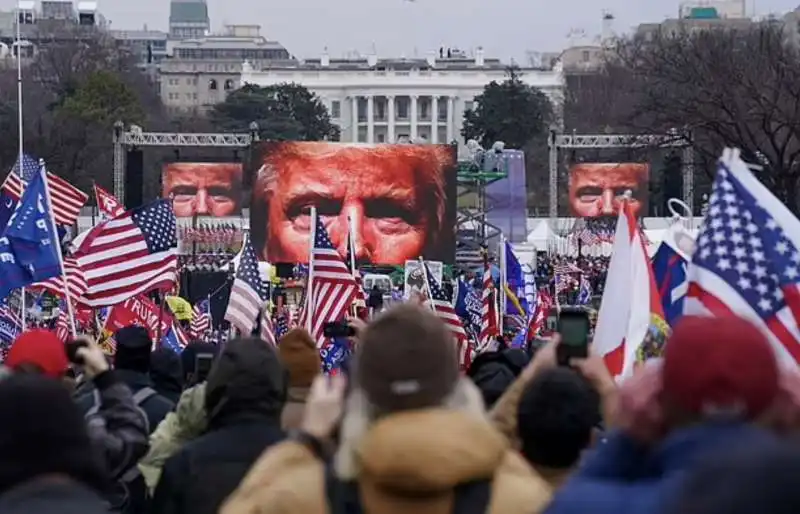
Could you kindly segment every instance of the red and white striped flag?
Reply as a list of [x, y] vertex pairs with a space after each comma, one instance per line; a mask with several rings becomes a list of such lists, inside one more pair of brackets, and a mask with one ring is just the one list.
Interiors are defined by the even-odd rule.
[[134, 209], [94, 227], [74, 254], [78, 267], [82, 270], [87, 286], [85, 293], [78, 301], [89, 308], [115, 305], [135, 296], [155, 289], [170, 290], [178, 280], [177, 259], [176, 220], [169, 200], [159, 200], [150, 204]]
[[495, 339], [499, 333], [497, 311], [496, 292], [490, 266], [488, 260], [488, 255], [484, 255], [484, 270], [482, 288], [481, 323], [479, 338], [479, 344], [478, 353], [489, 350], [495, 341]]
[[[67, 285], [70, 298], [74, 301], [80, 301], [87, 290], [88, 286], [85, 275], [78, 265], [77, 259], [70, 257], [65, 257], [63, 262], [64, 264], [64, 274], [67, 279]], [[59, 275], [46, 281], [33, 284], [32, 288], [41, 288], [59, 297], [65, 297], [65, 288], [63, 276]]]
[[[81, 210], [89, 196], [73, 186], [65, 180], [49, 172], [47, 172], [47, 180], [52, 206], [57, 224], [71, 226], [75, 222]], [[3, 186], [7, 193], [17, 201], [20, 200], [26, 184], [17, 173], [10, 173]]]
[[454, 338], [458, 347], [460, 365], [462, 369], [467, 369], [471, 363], [472, 359], [472, 349], [462, 322], [456, 313], [453, 305], [431, 272], [427, 264], [423, 262], [429, 294], [427, 304], [432, 307], [437, 316], [444, 322]]
[[310, 328], [309, 332], [320, 349], [326, 344], [323, 330], [324, 324], [343, 320], [358, 295], [359, 288], [353, 275], [331, 241], [321, 220], [314, 210], [312, 218], [312, 227], [314, 227], [314, 246], [309, 259], [311, 282], [310, 288], [307, 292], [312, 300], [304, 303], [300, 317], [300, 326]]
[[211, 328], [211, 321], [210, 303], [209, 299], [204, 299], [193, 306], [193, 314], [189, 331], [192, 338], [201, 339], [206, 335]]
[[261, 327], [259, 333], [260, 337], [273, 346], [276, 344], [274, 332], [268, 315], [264, 316], [262, 311], [268, 311], [264, 306], [267, 296], [267, 289], [260, 277], [255, 251], [248, 238], [243, 248], [224, 318], [248, 337], [260, 322]]

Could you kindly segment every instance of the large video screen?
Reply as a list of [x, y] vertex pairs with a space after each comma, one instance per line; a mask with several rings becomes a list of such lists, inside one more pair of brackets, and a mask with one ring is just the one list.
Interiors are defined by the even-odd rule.
[[207, 216], [221, 217], [240, 215], [242, 206], [242, 178], [243, 168], [241, 163], [197, 162], [174, 162], [165, 165], [162, 170], [162, 198], [172, 198], [175, 213], [177, 217]]
[[356, 256], [359, 263], [403, 266], [405, 261], [423, 256], [427, 259], [453, 263], [455, 252], [456, 149], [449, 145], [373, 145], [319, 142], [264, 142], [255, 147], [253, 156], [256, 172], [253, 182], [250, 225], [252, 241], [261, 259], [274, 263], [305, 263], [309, 260], [310, 208], [315, 206], [335, 246], [346, 256], [350, 219], [354, 225]]
[[617, 216], [621, 201], [627, 191], [631, 192], [631, 205], [637, 218], [647, 213], [648, 188], [650, 167], [647, 163], [576, 163], [569, 170], [569, 194], [570, 214], [575, 217], [596, 218]]

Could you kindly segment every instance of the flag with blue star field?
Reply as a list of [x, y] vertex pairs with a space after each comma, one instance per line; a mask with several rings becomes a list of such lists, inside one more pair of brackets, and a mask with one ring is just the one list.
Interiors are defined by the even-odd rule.
[[310, 334], [320, 349], [325, 346], [324, 325], [329, 323], [343, 320], [359, 293], [359, 287], [350, 269], [334, 246], [320, 217], [313, 211], [312, 224], [315, 228], [314, 233], [314, 246], [309, 259], [311, 274], [310, 301], [303, 303], [299, 325], [304, 328], [311, 326]]
[[21, 159], [17, 160], [0, 188], [0, 234], [1, 236], [17, 205], [19, 197], [12, 190], [12, 182], [21, 182], [26, 184], [30, 182], [40, 169], [39, 161], [27, 155], [23, 154]]
[[[229, 301], [224, 318], [244, 334], [249, 335], [258, 324], [264, 304], [268, 298], [268, 289], [260, 277], [256, 255], [255, 251], [249, 238], [246, 239], [239, 264], [231, 291]], [[269, 330], [261, 332], [267, 337], [267, 343], [275, 345], [275, 337], [271, 325]], [[265, 317], [268, 322], [269, 317]]]
[[76, 300], [87, 307], [94, 308], [119, 304], [140, 294], [155, 290], [171, 290], [177, 281], [177, 253], [176, 220], [169, 200], [159, 200], [126, 212], [94, 227], [74, 253], [77, 267], [85, 276], [87, 289]]
[[688, 271], [689, 286], [684, 305], [685, 314], [717, 316], [737, 315], [751, 321], [766, 334], [781, 359], [786, 362], [800, 362], [800, 333], [797, 328], [800, 315], [800, 222], [750, 171], [736, 150], [726, 150], [719, 162], [706, 217]]

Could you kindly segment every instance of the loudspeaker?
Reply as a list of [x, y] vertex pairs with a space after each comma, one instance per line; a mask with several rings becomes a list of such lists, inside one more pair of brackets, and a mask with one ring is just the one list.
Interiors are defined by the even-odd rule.
[[127, 152], [126, 160], [127, 164], [125, 172], [125, 194], [124, 203], [127, 210], [133, 209], [142, 205], [144, 200], [143, 159], [143, 151], [136, 149], [132, 149]]
[[682, 160], [680, 156], [675, 154], [670, 154], [664, 159], [663, 178], [663, 216], [667, 217], [671, 216], [668, 206], [669, 199], [673, 198], [682, 199], [683, 180], [682, 171]]
[[276, 276], [279, 278], [293, 278], [293, 273], [294, 265], [290, 263], [276, 263]]

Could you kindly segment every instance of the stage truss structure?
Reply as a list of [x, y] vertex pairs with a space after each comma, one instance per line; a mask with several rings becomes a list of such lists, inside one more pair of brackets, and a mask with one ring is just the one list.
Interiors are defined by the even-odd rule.
[[487, 221], [487, 215], [492, 209], [487, 197], [487, 187], [491, 184], [508, 177], [508, 169], [507, 158], [494, 157], [495, 166], [488, 170], [473, 159], [459, 161], [457, 171], [457, 178], [458, 190], [457, 201], [459, 205], [466, 199], [470, 206], [457, 208], [456, 233], [456, 265], [468, 267], [480, 265], [483, 259], [483, 252], [486, 248], [489, 241], [502, 235], [501, 229]]
[[114, 124], [113, 135], [113, 157], [114, 193], [117, 198], [124, 203], [125, 193], [126, 152], [134, 148], [153, 147], [167, 147], [174, 148], [187, 147], [248, 148], [253, 142], [258, 141], [258, 126], [254, 121], [250, 126], [250, 132], [246, 133], [179, 133], [145, 132], [139, 126], [132, 126], [126, 131], [123, 122], [119, 121]]
[[564, 149], [576, 150], [587, 149], [618, 148], [677, 148], [682, 149], [682, 174], [683, 180], [682, 199], [689, 206], [693, 206], [694, 184], [694, 152], [689, 135], [673, 131], [667, 134], [660, 135], [604, 134], [559, 134], [552, 130], [548, 140], [549, 150], [549, 215], [551, 227], [555, 227], [555, 222], [558, 217], [558, 192], [559, 150]]

